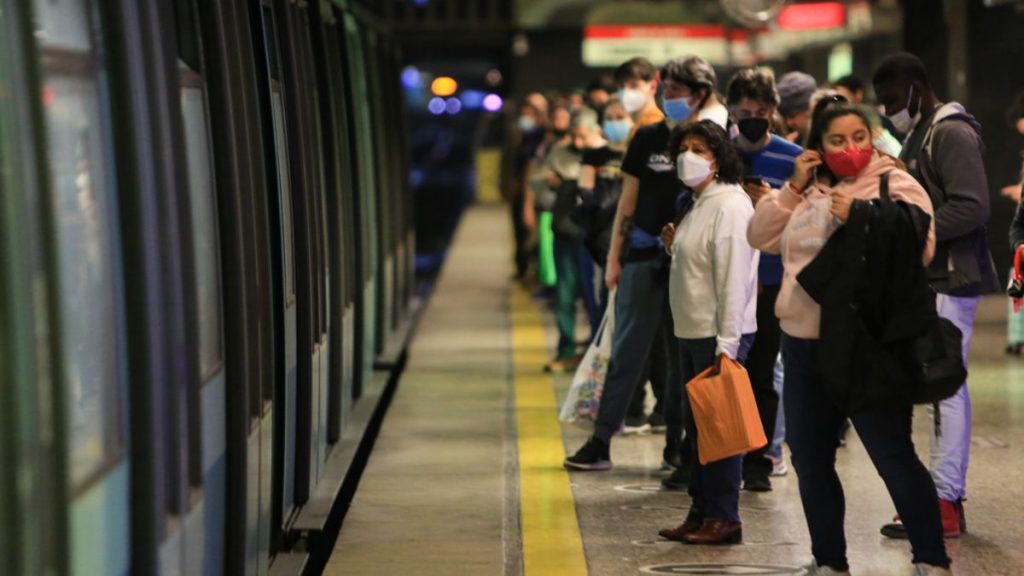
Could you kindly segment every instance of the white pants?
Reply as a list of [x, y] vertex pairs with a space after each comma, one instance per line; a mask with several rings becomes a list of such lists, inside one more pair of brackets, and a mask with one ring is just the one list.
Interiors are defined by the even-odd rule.
[[[930, 469], [940, 499], [955, 501], [965, 497], [966, 479], [971, 441], [971, 403], [966, 381], [955, 395], [939, 403], [939, 424], [931, 426], [930, 450]], [[966, 367], [969, 346], [973, 334], [975, 317], [980, 297], [958, 297], [939, 294], [937, 300], [938, 315], [951, 321], [963, 333], [962, 353]], [[930, 411], [934, 419], [934, 410]]]

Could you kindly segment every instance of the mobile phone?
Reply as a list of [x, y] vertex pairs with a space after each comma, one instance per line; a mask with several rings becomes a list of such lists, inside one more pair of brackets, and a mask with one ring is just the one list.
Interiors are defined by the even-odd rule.
[[747, 184], [759, 186], [765, 186], [765, 181], [761, 177], [757, 176], [744, 176], [743, 181], [744, 184]]

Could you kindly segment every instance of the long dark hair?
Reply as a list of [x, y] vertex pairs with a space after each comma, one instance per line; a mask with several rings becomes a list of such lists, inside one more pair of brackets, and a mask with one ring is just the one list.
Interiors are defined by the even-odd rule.
[[679, 155], [679, 148], [687, 136], [694, 136], [701, 138], [711, 150], [718, 165], [718, 181], [731, 184], [740, 184], [743, 174], [743, 163], [739, 155], [724, 129], [715, 122], [706, 119], [698, 122], [683, 124], [676, 127], [671, 134], [668, 151], [669, 157], [674, 158]]
[[[813, 110], [811, 126], [807, 142], [807, 149], [817, 151], [824, 154], [823, 143], [824, 136], [834, 120], [853, 114], [862, 120], [870, 134], [873, 126], [863, 108], [849, 102], [843, 96], [828, 96], [819, 101]], [[823, 177], [832, 184], [838, 179], [831, 172], [826, 164], [822, 163], [817, 169], [817, 173], [819, 180]]]

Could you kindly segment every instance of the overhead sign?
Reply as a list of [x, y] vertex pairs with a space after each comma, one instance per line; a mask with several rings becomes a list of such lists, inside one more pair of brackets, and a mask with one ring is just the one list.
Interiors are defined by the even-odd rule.
[[748, 32], [719, 25], [672, 25], [648, 24], [644, 25], [589, 25], [585, 27], [582, 54], [584, 64], [593, 67], [614, 67], [631, 58], [639, 56], [646, 58], [656, 65], [661, 65], [675, 58], [698, 55], [713, 65], [727, 65], [742, 66], [751, 64], [754, 58], [750, 49]]

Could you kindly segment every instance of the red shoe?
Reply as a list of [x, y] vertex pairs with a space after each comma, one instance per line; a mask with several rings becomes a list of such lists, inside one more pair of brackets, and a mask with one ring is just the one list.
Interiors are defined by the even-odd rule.
[[944, 535], [947, 538], [959, 538], [966, 529], [966, 523], [962, 500], [951, 501], [949, 500], [939, 499], [939, 504]]
[[738, 544], [742, 542], [742, 523], [738, 522], [735, 523], [723, 520], [709, 519], [704, 521], [700, 529], [685, 536], [686, 543], [698, 545], [717, 545]]

